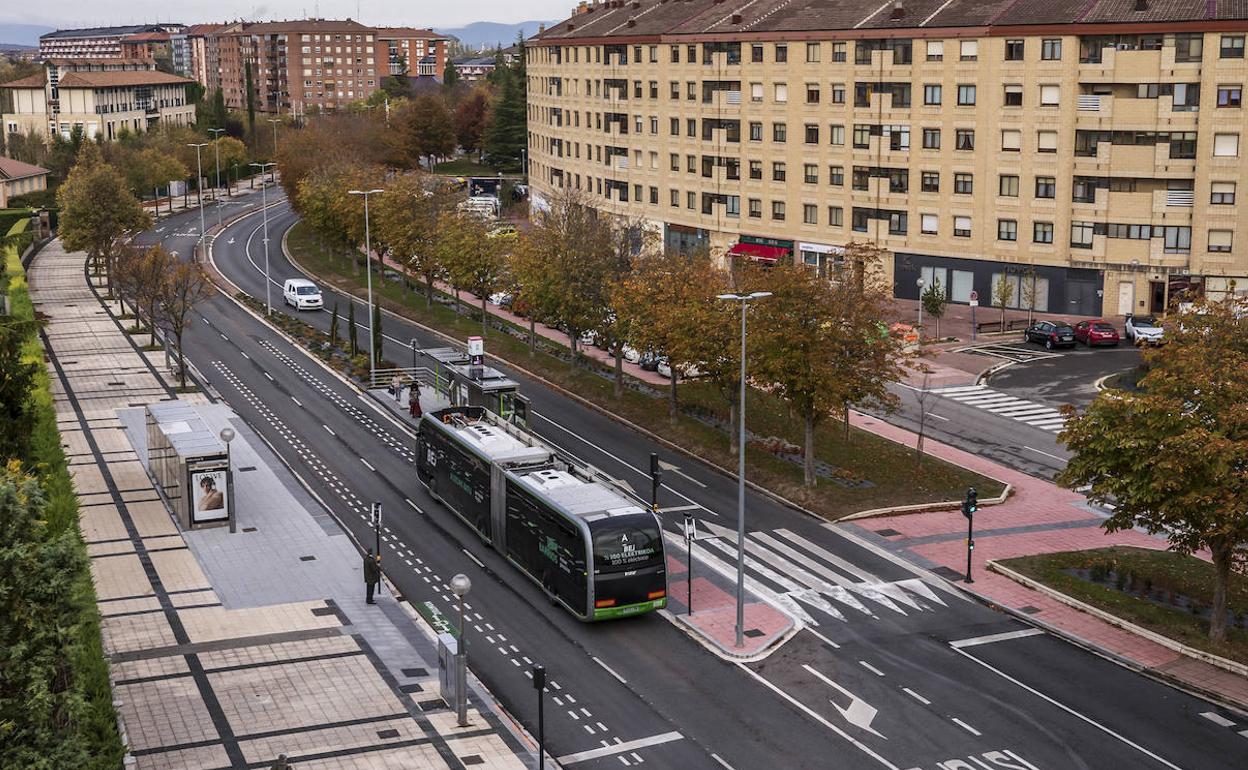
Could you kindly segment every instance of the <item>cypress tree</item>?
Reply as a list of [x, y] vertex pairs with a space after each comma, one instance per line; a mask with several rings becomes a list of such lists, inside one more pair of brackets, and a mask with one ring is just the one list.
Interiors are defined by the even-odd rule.
[[382, 351], [383, 351], [382, 344], [383, 339], [381, 309], [379, 305], [374, 304], [373, 308], [372, 331], [372, 347], [375, 364], [381, 364], [383, 356]]
[[330, 345], [336, 347], [338, 342], [338, 327], [339, 323], [338, 304], [335, 300], [333, 308], [330, 327], [328, 334]]
[[358, 355], [358, 332], [355, 317], [355, 305], [352, 301], [349, 305], [348, 317], [347, 321], [348, 325], [348, 339], [349, 353], [352, 358]]

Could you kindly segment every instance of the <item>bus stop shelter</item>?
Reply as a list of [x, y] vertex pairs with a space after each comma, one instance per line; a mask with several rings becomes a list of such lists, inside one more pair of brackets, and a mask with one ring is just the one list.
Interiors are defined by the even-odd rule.
[[149, 403], [146, 408], [147, 449], [149, 469], [183, 530], [206, 527], [228, 525], [234, 515], [232, 477], [227, 446], [212, 432], [193, 406], [177, 401]]

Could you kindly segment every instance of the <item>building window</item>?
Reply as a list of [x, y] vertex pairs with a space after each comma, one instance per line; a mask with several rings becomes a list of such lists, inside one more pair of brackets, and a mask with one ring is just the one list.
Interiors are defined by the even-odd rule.
[[1005, 61], [1022, 61], [1024, 58], [1024, 41], [1020, 39], [1006, 40], [1005, 47]]
[[1224, 35], [1221, 37], [1220, 52], [1220, 58], [1227, 59], [1240, 59], [1244, 58], [1245, 43], [1245, 37], [1241, 35]]
[[748, 199], [748, 216], [751, 218], [762, 218], [762, 208], [760, 199]]
[[1042, 130], [1037, 132], [1037, 148], [1040, 153], [1053, 153], [1057, 152], [1058, 135], [1056, 131], [1048, 130]]
[[1180, 33], [1175, 35], [1175, 62], [1182, 63], [1201, 62], [1203, 55], [1203, 33]]
[[762, 83], [750, 83], [750, 97], [752, 102], [762, 102], [764, 98], [764, 89]]
[[921, 233], [926, 234], [938, 234], [938, 214], [921, 214]]
[[830, 102], [834, 104], [844, 104], [846, 97], [846, 90], [844, 84], [832, 84], [830, 88]]
[[671, 45], [670, 48], [670, 59], [671, 63], [680, 63], [680, 47], [677, 45]]
[[1236, 182], [1213, 182], [1211, 188], [1211, 204], [1220, 205], [1231, 205], [1235, 203], [1236, 187]]
[[1037, 176], [1035, 182], [1035, 197], [1039, 199], [1055, 199], [1055, 177], [1047, 176]]
[[1242, 86], [1219, 86], [1217, 93], [1217, 106], [1220, 108], [1233, 107], [1237, 108], [1241, 106], [1242, 96]]
[[1041, 59], [1045, 61], [1053, 61], [1060, 60], [1062, 56], [1062, 40], [1060, 39], [1046, 39], [1042, 40], [1042, 46]]
[[957, 237], [971, 237], [971, 218], [966, 216], [954, 216], [954, 235]]
[[839, 206], [827, 206], [828, 216], [828, 226], [843, 227], [843, 208]]
[[670, 153], [670, 167], [671, 171], [680, 171], [680, 158], [679, 154], [675, 153]]
[[697, 120], [693, 118], [686, 119], [686, 136], [693, 137], [697, 135]]
[[954, 178], [954, 193], [968, 195], [972, 194], [973, 188], [973, 175], [970, 173], [955, 173]]
[[1230, 230], [1208, 230], [1208, 251], [1214, 253], [1229, 253], [1232, 249], [1232, 244], [1233, 232]]
[[696, 209], [697, 197], [695, 191], [688, 191], [686, 194], [686, 207], [689, 209]]
[[1019, 197], [1019, 177], [1016, 175], [1003, 175], [999, 175], [999, 195], [1005, 197]]
[[893, 125], [895, 126], [885, 127], [889, 137], [890, 150], [898, 151], [901, 150], [908, 150], [910, 147], [910, 133], [908, 125]]
[[751, 44], [751, 63], [763, 63], [764, 57], [764, 48], [762, 44]]
[[817, 164], [807, 163], [803, 165], [803, 180], [805, 184], [818, 184], [818, 168]]
[[816, 63], [820, 61], [820, 42], [807, 42], [806, 47], [806, 63]]
[[650, 63], [658, 63], [658, 46], [654, 45], [650, 45], [648, 49], [648, 58]]
[[1091, 248], [1093, 244], [1093, 237], [1094, 227], [1093, 223], [1087, 222], [1072, 222], [1071, 227], [1070, 246], [1077, 248]]
[[852, 179], [852, 189], [860, 191], [865, 191], [869, 189], [870, 171], [867, 167], [855, 166], [853, 170]]
[[940, 40], [928, 40], [926, 46], [926, 61], [943, 61], [944, 42]]
[[697, 173], [697, 157], [694, 155], [686, 155], [686, 171], [692, 174]]
[[1048, 222], [1035, 222], [1033, 225], [1033, 242], [1043, 244], [1051, 244], [1053, 240], [1054, 227], [1052, 223]]
[[864, 124], [856, 124], [854, 127], [853, 146], [860, 149], [869, 148], [871, 132], [871, 126]]
[[1021, 107], [1023, 103], [1023, 89], [1021, 85], [1005, 85], [1003, 103], [1005, 107]]
[[939, 84], [926, 84], [924, 87], [924, 105], [940, 105], [942, 102], [942, 86]]
[[679, 191], [675, 189], [670, 189], [670, 206], [678, 208], [679, 206]]
[[908, 220], [908, 216], [906, 212], [895, 212], [889, 213], [889, 234], [896, 235], [905, 235], [907, 232]]
[[651, 186], [649, 189], [649, 202], [653, 205], [657, 205], [659, 196], [657, 187]]
[[832, 42], [832, 62], [847, 62], [847, 46], [845, 42]]
[[843, 125], [839, 124], [833, 124], [829, 126], [830, 144], [836, 146], [843, 146], [845, 143], [845, 130]]
[[1040, 104], [1043, 106], [1057, 106], [1060, 102], [1060, 85], [1040, 85]]
[[804, 128], [804, 141], [808, 144], [819, 144], [819, 128], [817, 124], [806, 124]]
[[696, 63], [697, 59], [697, 45], [693, 44], [686, 45], [686, 61], [691, 64]]
[[1019, 152], [1021, 149], [1021, 131], [1016, 129], [1009, 129], [1001, 131], [1001, 147], [1002, 151], [1011, 152]]
[[960, 84], [958, 87], [958, 95], [957, 104], [960, 106], [974, 106], [976, 103], [976, 86], [968, 84]]
[[749, 125], [749, 137], [750, 141], [762, 141], [762, 122], [751, 122]]
[[816, 225], [817, 223], [817, 206], [814, 204], [803, 204], [803, 224]]
[[771, 217], [773, 220], [782, 221], [785, 219], [785, 203], [782, 201], [772, 201], [771, 206]]
[[749, 163], [749, 178], [753, 180], [761, 180], [763, 176], [762, 162], [757, 160], [751, 160]]
[[1012, 219], [998, 219], [998, 239], [1004, 241], [1017, 241], [1017, 221]]
[[922, 147], [925, 149], [933, 149], [938, 150], [941, 146], [941, 130], [938, 128], [922, 128]]
[[829, 184], [835, 186], [844, 186], [844, 166], [834, 165], [829, 167]]
[[786, 180], [786, 164], [783, 162], [773, 162], [772, 181], [782, 182]]
[[776, 63], [786, 63], [788, 60], [788, 55], [787, 44], [783, 44], [777, 43], [774, 50], [775, 60]]
[[1163, 228], [1164, 247], [1163, 248], [1165, 253], [1190, 253], [1191, 247], [1191, 228], [1186, 226], [1165, 226]]
[[975, 143], [974, 140], [975, 134], [973, 129], [955, 129], [955, 149], [962, 151], [973, 151]]
[[938, 171], [921, 171], [920, 188], [921, 192], [939, 192], [940, 182], [940, 175]]
[[1234, 157], [1238, 156], [1238, 152], [1239, 134], [1231, 133], [1224, 134], [1215, 134], [1214, 139], [1214, 157]]
[[964, 40], [960, 42], [960, 61], [975, 61], [978, 57], [978, 40]]
[[680, 89], [679, 82], [675, 81], [671, 81], [668, 86], [670, 86], [669, 97], [672, 100], [680, 100]]
[[658, 99], [658, 81], [649, 81], [648, 85], [649, 97], [650, 99], [654, 100]]
[[820, 100], [820, 88], [818, 84], [806, 84], [806, 104], [818, 104]]
[[773, 142], [782, 143], [787, 142], [787, 124], [782, 122], [773, 123]]
[[780, 83], [774, 85], [774, 101], [778, 103], [787, 103], [787, 84]]

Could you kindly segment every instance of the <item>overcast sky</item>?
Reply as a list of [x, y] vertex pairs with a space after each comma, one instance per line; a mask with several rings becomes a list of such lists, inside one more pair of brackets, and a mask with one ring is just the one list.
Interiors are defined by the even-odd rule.
[[512, 22], [566, 18], [576, 0], [474, 0], [462, 3], [440, 3], [429, 0], [353, 0], [165, 0], [99, 0], [36, 4], [5, 0], [0, 3], [0, 22], [42, 24], [54, 27], [102, 26], [161, 21], [173, 21], [187, 24], [238, 19], [271, 19], [300, 18], [313, 15], [329, 18], [355, 18], [368, 24], [431, 27], [458, 27], [476, 21]]

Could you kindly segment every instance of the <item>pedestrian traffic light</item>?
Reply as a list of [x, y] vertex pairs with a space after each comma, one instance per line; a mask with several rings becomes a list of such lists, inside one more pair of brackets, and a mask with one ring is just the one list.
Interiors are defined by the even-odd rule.
[[968, 518], [977, 512], [977, 491], [972, 487], [967, 490], [966, 496], [962, 504], [962, 514]]

